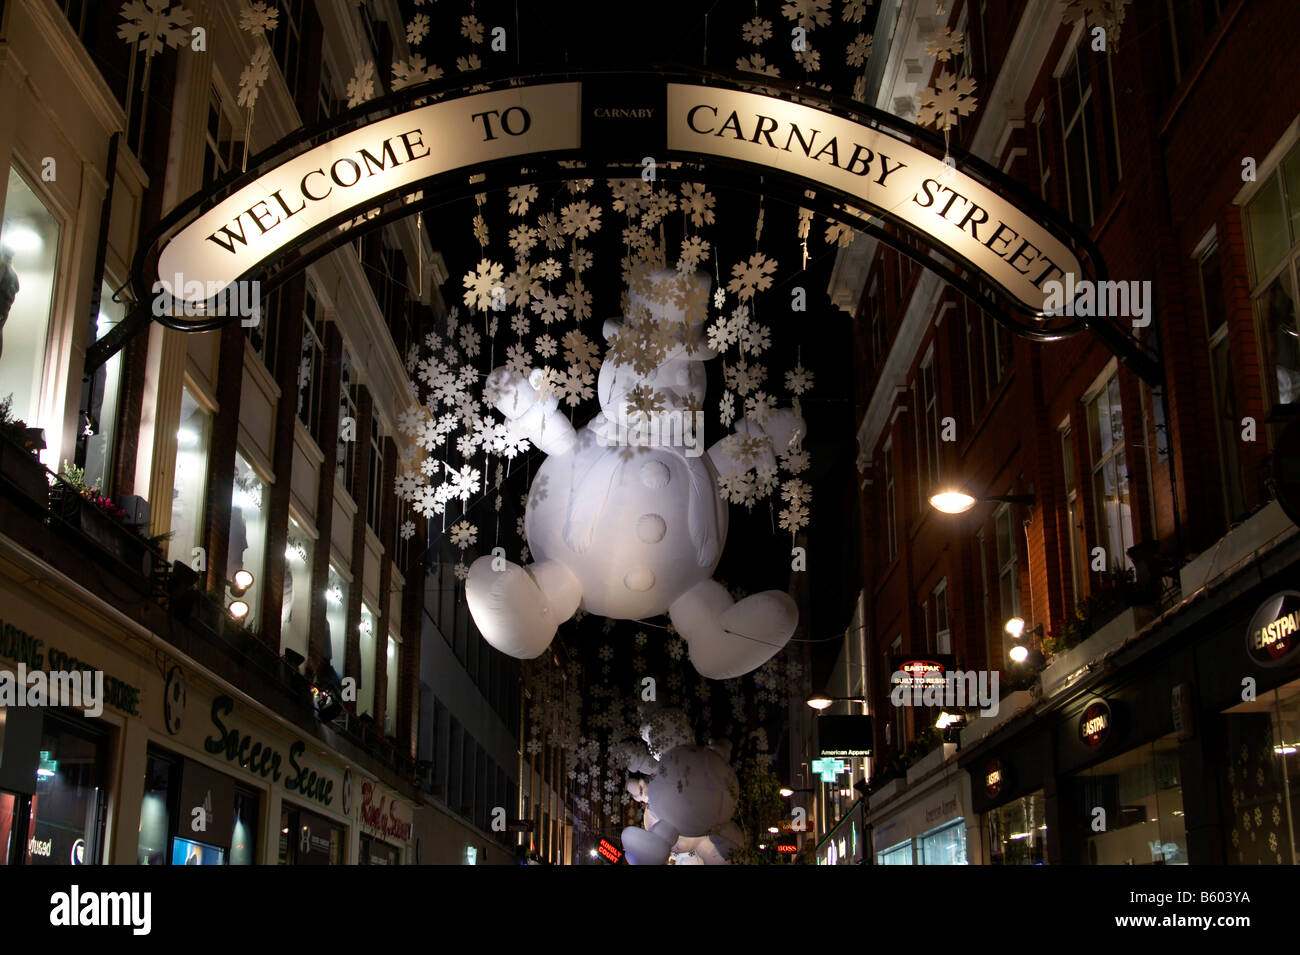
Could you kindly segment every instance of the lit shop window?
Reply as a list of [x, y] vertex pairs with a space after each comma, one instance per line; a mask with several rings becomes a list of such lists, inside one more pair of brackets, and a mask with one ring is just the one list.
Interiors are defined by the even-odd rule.
[[357, 439], [357, 390], [351, 358], [345, 348], [342, 359], [341, 382], [339, 401], [339, 431], [336, 455], [337, 483], [349, 496], [353, 495]]
[[306, 658], [308, 654], [311, 605], [312, 554], [315, 545], [295, 519], [290, 516], [287, 530], [281, 618], [281, 651], [291, 650]]
[[1044, 794], [1041, 790], [998, 807], [985, 815], [985, 825], [991, 865], [1026, 865], [1045, 864], [1048, 860], [1046, 844], [1047, 828]]
[[1300, 839], [1300, 805], [1296, 804], [1300, 785], [1300, 682], [1293, 682], [1276, 690], [1259, 694], [1258, 699], [1234, 706], [1220, 717], [1222, 730], [1219, 736], [1222, 757], [1220, 779], [1224, 835], [1229, 865], [1295, 865]]
[[1274, 171], [1262, 178], [1260, 189], [1246, 207], [1244, 216], [1250, 242], [1254, 284], [1253, 296], [1264, 360], [1265, 382], [1271, 401], [1285, 404], [1300, 401], [1300, 331], [1297, 327], [1296, 306], [1297, 270], [1300, 266], [1300, 147], [1298, 143]]
[[267, 497], [265, 483], [242, 455], [236, 453], [234, 478], [231, 501], [231, 519], [226, 574], [227, 581], [234, 581], [236, 572], [242, 569], [253, 573], [253, 584], [241, 597], [248, 605], [249, 609], [245, 624], [255, 629], [259, 619], [260, 601], [263, 590], [262, 573], [264, 567], [267, 536]]
[[173, 535], [168, 546], [171, 559], [192, 563], [195, 548], [203, 546], [204, 512], [211, 420], [211, 416], [197, 401], [186, 387], [182, 392], [180, 419], [176, 435], [177, 449], [173, 483], [171, 522], [170, 528]]
[[340, 683], [345, 671], [346, 639], [346, 623], [349, 587], [348, 583], [331, 563], [329, 570], [326, 594], [326, 619], [327, 631], [324, 649], [325, 654], [324, 677], [327, 683]]
[[10, 167], [3, 222], [0, 226], [0, 399], [12, 395], [12, 413], [32, 427], [41, 426], [36, 420], [55, 286], [59, 236], [58, 223], [18, 171]]
[[373, 716], [375, 703], [376, 639], [378, 619], [368, 605], [362, 602], [359, 629], [361, 661], [361, 683], [358, 698], [358, 715], [369, 714]]
[[912, 841], [908, 840], [877, 853], [877, 865], [913, 865], [913, 854]]
[[[1107, 761], [1075, 776], [1078, 806], [1085, 807], [1080, 824], [1086, 840], [1083, 861], [1088, 864], [1114, 865], [1186, 864], [1188, 860], [1177, 738], [1171, 735]], [[1094, 831], [1098, 808], [1105, 812], [1105, 831]]]
[[924, 835], [918, 839], [922, 865], [967, 865], [966, 846], [966, 827], [963, 819]]

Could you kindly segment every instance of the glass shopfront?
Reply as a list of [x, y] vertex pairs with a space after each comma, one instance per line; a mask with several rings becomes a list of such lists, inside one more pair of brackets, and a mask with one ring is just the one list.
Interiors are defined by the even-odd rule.
[[1083, 863], [1098, 865], [1188, 864], [1188, 857], [1177, 737], [1170, 735], [1111, 759], [1073, 776], [1076, 805], [1084, 816], [1080, 824], [1085, 836]]
[[1300, 837], [1300, 766], [1300, 680], [1261, 694], [1256, 700], [1236, 705], [1222, 715], [1225, 772], [1222, 776], [1226, 862], [1241, 865], [1272, 864], [1295, 865]]
[[148, 755], [144, 795], [141, 809], [137, 862], [143, 865], [250, 865], [256, 862], [260, 797], [257, 792], [242, 786], [233, 778], [194, 761], [151, 747]]
[[959, 820], [918, 837], [917, 841], [921, 865], [968, 865], [966, 851], [966, 828], [964, 820]]
[[363, 834], [360, 838], [360, 853], [359, 864], [368, 865], [390, 865], [395, 866], [400, 864], [401, 850], [385, 842]]
[[1049, 862], [1046, 843], [1047, 828], [1044, 792], [1040, 790], [1005, 804], [985, 814], [985, 830], [989, 852], [989, 863], [993, 865], [1040, 865]]
[[38, 750], [32, 773], [31, 792], [0, 791], [0, 864], [57, 865], [100, 864], [107, 793], [108, 733], [83, 716], [69, 717], [54, 709], [43, 714]]
[[316, 545], [294, 518], [290, 517], [287, 530], [281, 616], [281, 650], [291, 650], [299, 654], [305, 659], [309, 656], [309, 629], [311, 610], [311, 589], [312, 555]]
[[877, 853], [877, 865], [913, 865], [913, 853], [912, 842], [911, 839]]
[[279, 865], [344, 865], [346, 828], [324, 817], [286, 801], [282, 805]]

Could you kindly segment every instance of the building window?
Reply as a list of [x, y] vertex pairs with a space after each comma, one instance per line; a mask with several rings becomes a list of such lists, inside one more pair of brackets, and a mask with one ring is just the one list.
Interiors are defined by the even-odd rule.
[[[1111, 187], [1119, 181], [1119, 164], [1117, 138], [1111, 90], [1109, 58], [1102, 58], [1095, 89], [1088, 35], [1086, 31], [1063, 73], [1057, 80], [1065, 163], [1068, 211], [1073, 221], [1088, 229], [1095, 222], [1104, 198], [1101, 163], [1106, 161]], [[1097, 142], [1099, 134], [1104, 142]]]
[[346, 830], [325, 817], [301, 808], [286, 801], [282, 803], [280, 819], [279, 865], [340, 865], [345, 863]]
[[911, 839], [888, 848], [877, 853], [877, 865], [913, 865], [913, 850]]
[[360, 690], [357, 702], [357, 714], [374, 716], [376, 656], [376, 643], [379, 619], [367, 603], [363, 601], [358, 629], [361, 659]]
[[[83, 383], [83, 400], [81, 425], [78, 431], [78, 448], [87, 481], [101, 488], [108, 488], [112, 459], [122, 363], [122, 352], [118, 351]], [[104, 281], [100, 293], [100, 307], [93, 332], [93, 340], [98, 341], [116, 324], [125, 318], [125, 304], [113, 302], [113, 290], [110, 283]]]
[[338, 110], [339, 103], [335, 90], [334, 75], [328, 61], [323, 60], [321, 66], [321, 78], [318, 96], [318, 121], [322, 121], [334, 115]]
[[948, 825], [926, 834], [918, 838], [921, 865], [968, 865], [966, 851], [966, 828], [964, 820], [959, 820]]
[[[1171, 735], [1104, 762], [1074, 776], [1076, 798], [1084, 841], [1084, 864], [1105, 865], [1186, 864], [1188, 860], [1178, 741]], [[1105, 811], [1105, 830], [1098, 831], [1092, 824], [1098, 807]]]
[[205, 143], [203, 183], [207, 185], [218, 181], [242, 165], [244, 144], [236, 135], [234, 126], [223, 106], [223, 99], [216, 88], [212, 87], [210, 91]]
[[1113, 372], [1093, 397], [1086, 402], [1093, 478], [1093, 505], [1097, 523], [1096, 532], [1098, 544], [1106, 549], [1106, 561], [1109, 570], [1118, 571], [1132, 567], [1127, 551], [1134, 543], [1131, 502], [1127, 471], [1123, 416], [1118, 375]]
[[337, 480], [341, 488], [350, 496], [354, 493], [355, 461], [356, 456], [355, 449], [357, 438], [357, 386], [354, 380], [354, 371], [349, 353], [345, 347], [342, 354], [341, 383], [339, 401], [339, 431], [336, 455]]
[[946, 577], [934, 589], [931, 596], [931, 610], [930, 618], [933, 622], [935, 639], [934, 646], [935, 652], [941, 654], [951, 653], [951, 642], [947, 587]]
[[882, 452], [883, 460], [886, 530], [886, 546], [887, 562], [892, 562], [897, 553], [897, 528], [895, 484], [893, 466], [893, 449], [891, 440], [887, 441]]
[[173, 482], [170, 530], [172, 534], [168, 546], [169, 558], [191, 563], [195, 549], [204, 545], [204, 510], [211, 424], [211, 414], [199, 404], [188, 387], [183, 386]]
[[384, 729], [384, 734], [390, 738], [396, 736], [396, 720], [398, 701], [400, 648], [402, 643], [396, 634], [390, 634], [387, 642], [386, 663], [386, 691]]
[[[1014, 513], [1010, 505], [1002, 505], [995, 514], [995, 521], [1001, 621], [1020, 616], [1020, 582], [1018, 570], [1018, 539]], [[1002, 631], [1004, 639], [1006, 634]]]
[[994, 809], [985, 815], [985, 825], [991, 865], [1037, 865], [1047, 863], [1047, 828], [1044, 792], [1039, 791]]
[[941, 478], [939, 417], [937, 405], [937, 394], [934, 350], [932, 346], [921, 363], [920, 372], [920, 401], [922, 412], [921, 416], [926, 465], [925, 475], [926, 481], [922, 485], [927, 491], [937, 486]]
[[304, 659], [308, 656], [311, 608], [311, 582], [313, 562], [312, 558], [316, 542], [310, 538], [294, 518], [290, 516], [287, 528], [281, 621], [281, 651], [291, 650], [301, 655]]
[[885, 320], [879, 305], [879, 289], [877, 280], [873, 280], [868, 297], [868, 313], [871, 331], [872, 349], [872, 371], [878, 370], [884, 360], [886, 344], [884, 324]]
[[1217, 438], [1226, 517], [1229, 524], [1245, 513], [1244, 479], [1238, 439], [1238, 418], [1223, 282], [1216, 244], [1203, 255], [1198, 265], [1210, 361], [1211, 393], [1214, 406], [1213, 422]]
[[1295, 865], [1300, 837], [1300, 805], [1296, 797], [1300, 763], [1296, 753], [1300, 730], [1300, 683], [1294, 681], [1259, 695], [1258, 699], [1233, 706], [1219, 717], [1220, 729], [1218, 736], [1219, 765], [1229, 768], [1220, 777], [1223, 830], [1227, 839], [1227, 862], [1237, 865]]
[[296, 100], [302, 73], [304, 5], [303, 0], [275, 0], [280, 12], [278, 26], [269, 36], [273, 56], [282, 74], [291, 97]]
[[372, 530], [379, 531], [382, 505], [385, 498], [382, 485], [384, 459], [383, 445], [377, 420], [372, 417], [372, 423], [368, 461], [368, 478], [366, 508], [366, 522]]
[[1244, 218], [1249, 238], [1254, 284], [1253, 297], [1269, 398], [1276, 403], [1287, 404], [1300, 401], [1300, 332], [1297, 328], [1296, 307], [1296, 275], [1300, 262], [1300, 144], [1296, 144], [1277, 168], [1264, 177], [1256, 194], [1246, 206]]
[[1011, 342], [1009, 334], [1001, 324], [981, 309], [980, 313], [982, 333], [982, 348], [984, 360], [985, 402], [987, 402], [1000, 383], [1009, 363]]
[[1063, 466], [1064, 486], [1066, 494], [1068, 542], [1073, 599], [1077, 602], [1083, 598], [1083, 576], [1088, 563], [1086, 555], [1082, 513], [1080, 509], [1076, 484], [1074, 443], [1072, 429], [1068, 421], [1060, 429]]
[[47, 340], [58, 277], [57, 267], [60, 233], [59, 223], [16, 168], [10, 167], [0, 230], [0, 401], [12, 395], [11, 413], [32, 427], [39, 427], [38, 405], [46, 358]]
[[231, 519], [225, 580], [233, 581], [237, 571], [243, 569], [252, 573], [254, 579], [251, 587], [242, 596], [249, 609], [243, 624], [250, 629], [258, 629], [261, 596], [264, 588], [262, 578], [267, 543], [268, 497], [266, 486], [261, 477], [242, 455], [237, 453], [235, 457], [235, 470], [231, 502]]
[[1035, 135], [1038, 165], [1038, 174], [1041, 198], [1047, 201], [1047, 186], [1051, 173], [1044, 128], [1046, 112], [1044, 104], [1040, 104], [1033, 120]]
[[326, 596], [326, 627], [323, 670], [325, 683], [339, 685], [345, 672], [346, 644], [346, 626], [349, 591], [349, 584], [331, 560], [328, 572]]
[[297, 375], [297, 386], [298, 390], [297, 411], [298, 417], [319, 447], [321, 443], [320, 430], [322, 417], [324, 360], [324, 323], [323, 309], [309, 289], [306, 295], [302, 343]]
[[244, 325], [249, 343], [260, 359], [265, 369], [274, 377], [276, 373], [276, 354], [278, 346], [279, 330], [282, 326], [284, 309], [287, 303], [287, 289], [282, 286], [266, 296], [262, 303], [258, 319], [255, 323]]

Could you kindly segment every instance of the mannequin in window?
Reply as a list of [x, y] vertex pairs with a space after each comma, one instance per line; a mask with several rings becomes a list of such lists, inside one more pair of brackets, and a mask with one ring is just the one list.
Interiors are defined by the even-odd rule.
[[16, 273], [12, 266], [13, 252], [5, 249], [0, 255], [0, 355], [3, 355], [3, 328], [9, 316], [12, 305], [19, 290], [19, 281]]

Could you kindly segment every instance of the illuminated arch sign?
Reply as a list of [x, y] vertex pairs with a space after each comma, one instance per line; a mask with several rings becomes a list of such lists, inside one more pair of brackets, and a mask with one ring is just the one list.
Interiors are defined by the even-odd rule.
[[[168, 219], [137, 261], [136, 280], [155, 298], [155, 316], [176, 327], [210, 327], [216, 296], [239, 279], [254, 277], [333, 231], [343, 232], [349, 224], [402, 196], [436, 192], [466, 195], [486, 189], [470, 177], [507, 159], [540, 165], [560, 159], [607, 160], [633, 176], [643, 157], [744, 169], [763, 175], [769, 187], [781, 182], [797, 202], [809, 188], [818, 194], [808, 205], [835, 204], [867, 230], [866, 216], [885, 218], [925, 238], [995, 289], [1019, 311], [1040, 317], [1048, 297], [1043, 287], [1066, 276], [1086, 278], [1080, 248], [1097, 274], [1100, 259], [1068, 223], [1029, 198], [1009, 199], [1020, 191], [1011, 180], [978, 163], [948, 163], [920, 146], [932, 136], [895, 118], [802, 101], [712, 79], [707, 84], [634, 74], [510, 86], [429, 103], [429, 90], [406, 90], [372, 107], [370, 123], [355, 115], [336, 126], [287, 139], [248, 175], [195, 199]], [[176, 297], [162, 312], [156, 306], [160, 290]], [[587, 170], [613, 167], [590, 161]]]

